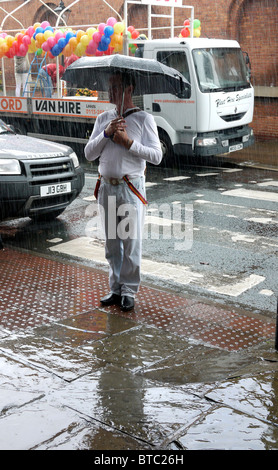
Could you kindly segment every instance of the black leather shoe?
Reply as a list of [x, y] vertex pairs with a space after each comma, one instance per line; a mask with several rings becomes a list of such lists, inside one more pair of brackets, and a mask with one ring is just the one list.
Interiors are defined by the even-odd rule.
[[101, 304], [104, 306], [115, 305], [119, 305], [121, 301], [121, 296], [113, 293], [111, 293], [100, 299]]
[[134, 307], [134, 298], [129, 296], [122, 296], [121, 301], [121, 305], [120, 307], [122, 311], [128, 311], [133, 309]]

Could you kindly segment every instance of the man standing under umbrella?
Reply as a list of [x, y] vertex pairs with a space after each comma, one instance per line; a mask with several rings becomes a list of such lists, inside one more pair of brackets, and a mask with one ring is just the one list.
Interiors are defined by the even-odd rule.
[[[103, 219], [106, 239], [105, 254], [110, 266], [109, 280], [110, 288], [110, 293], [100, 300], [103, 305], [109, 305], [118, 304], [124, 312], [134, 308], [134, 298], [139, 289], [140, 280], [141, 251], [145, 206], [145, 175], [146, 162], [158, 165], [161, 161], [162, 155], [161, 147], [155, 122], [151, 115], [135, 107], [132, 100], [134, 85], [132, 78], [129, 74], [116, 73], [110, 78], [109, 96], [110, 102], [116, 105], [115, 109], [105, 112], [98, 116], [90, 139], [85, 148], [85, 155], [88, 161], [92, 161], [100, 157], [99, 165], [100, 181], [98, 199]], [[116, 221], [116, 227], [113, 227], [112, 221]], [[120, 229], [125, 225], [125, 230]]]

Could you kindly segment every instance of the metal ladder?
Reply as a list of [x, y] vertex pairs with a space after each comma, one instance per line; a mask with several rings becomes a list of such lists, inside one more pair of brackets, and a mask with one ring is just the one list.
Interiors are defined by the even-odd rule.
[[[23, 92], [23, 96], [30, 96], [34, 97], [35, 92], [38, 86], [39, 86], [43, 97], [44, 95], [45, 97], [44, 85], [44, 81], [40, 74], [42, 68], [46, 63], [46, 56], [42, 57], [39, 57], [35, 52], [35, 56], [30, 65], [27, 78]], [[31, 85], [34, 85], [32, 95], [31, 94], [31, 89], [28, 93], [28, 84], [31, 88]], [[33, 75], [34, 79], [32, 77]]]

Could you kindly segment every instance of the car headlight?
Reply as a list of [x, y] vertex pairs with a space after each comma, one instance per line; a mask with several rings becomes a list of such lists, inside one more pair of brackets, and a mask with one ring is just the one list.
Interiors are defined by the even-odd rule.
[[72, 152], [70, 155], [70, 157], [72, 160], [75, 168], [79, 167], [79, 161], [77, 156], [75, 152]]
[[0, 175], [20, 175], [21, 173], [21, 169], [19, 161], [15, 159], [5, 159], [1, 158], [0, 161]]

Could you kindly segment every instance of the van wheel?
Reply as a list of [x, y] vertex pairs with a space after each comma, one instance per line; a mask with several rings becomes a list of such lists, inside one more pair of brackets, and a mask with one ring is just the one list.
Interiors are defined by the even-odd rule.
[[161, 129], [158, 129], [158, 131], [162, 152], [162, 161], [160, 165], [165, 167], [170, 166], [173, 164], [173, 155], [174, 157], [173, 148], [170, 139], [167, 133]]

